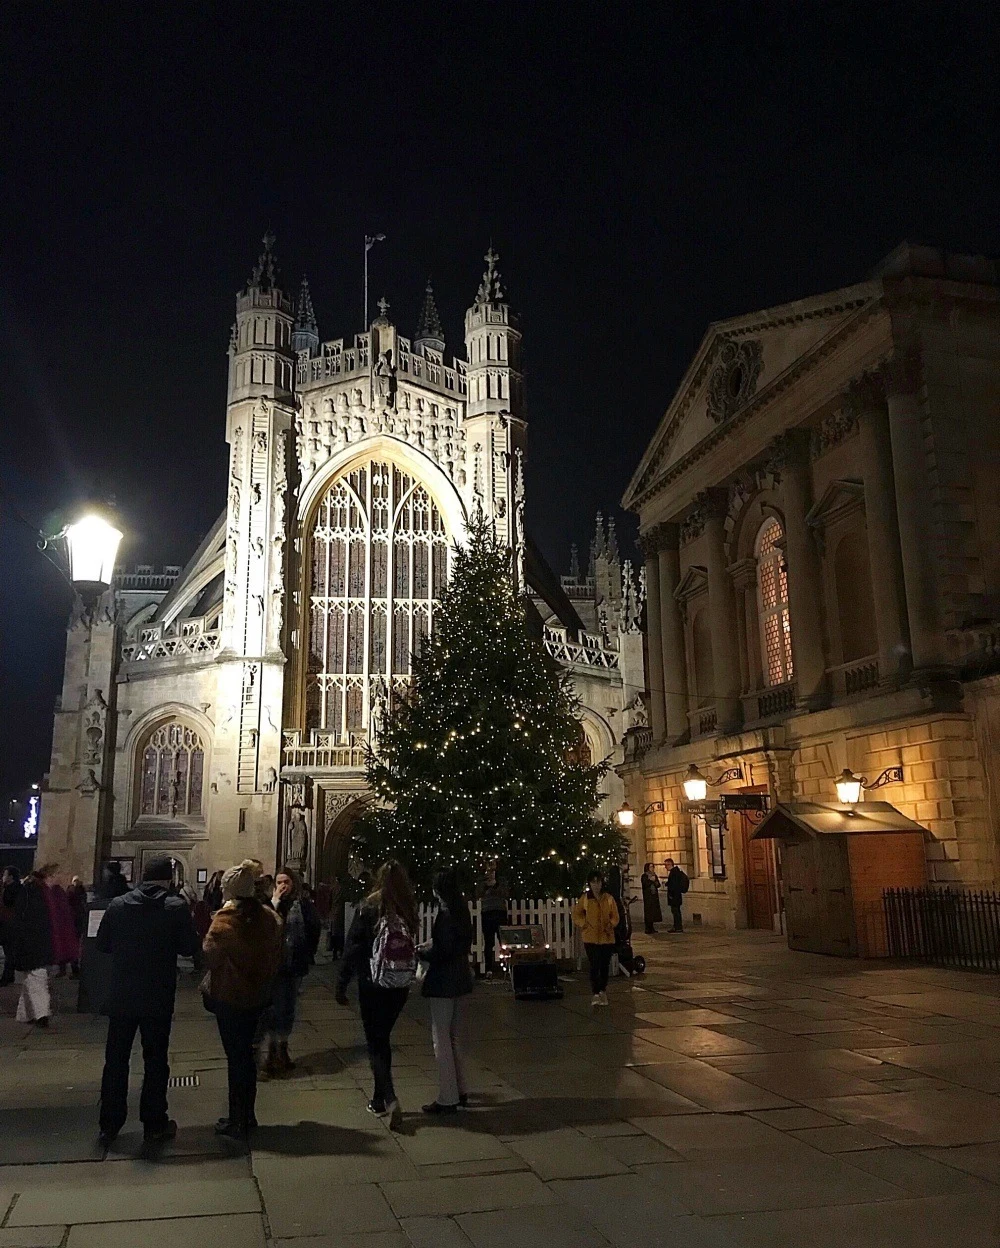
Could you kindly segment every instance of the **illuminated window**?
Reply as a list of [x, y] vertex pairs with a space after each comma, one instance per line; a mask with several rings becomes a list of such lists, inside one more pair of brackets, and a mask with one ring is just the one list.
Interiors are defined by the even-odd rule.
[[397, 691], [408, 681], [411, 655], [431, 629], [435, 609], [447, 579], [449, 536], [439, 509], [426, 488], [394, 464], [371, 459], [332, 483], [320, 502], [309, 543], [310, 560], [308, 662], [306, 677], [306, 728], [332, 732], [341, 740], [367, 730], [373, 706], [384, 693]]
[[772, 686], [783, 684], [793, 679], [793, 669], [788, 602], [788, 586], [783, 547], [783, 531], [779, 522], [772, 518], [765, 521], [757, 537], [755, 550], [758, 568], [758, 606], [765, 685]]
[[172, 721], [155, 728], [141, 751], [139, 816], [182, 817], [201, 817], [203, 812], [204, 746], [199, 734], [193, 729], [177, 721]]

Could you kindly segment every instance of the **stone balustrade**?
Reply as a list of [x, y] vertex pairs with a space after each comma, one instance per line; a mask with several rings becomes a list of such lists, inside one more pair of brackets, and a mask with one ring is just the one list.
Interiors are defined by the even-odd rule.
[[126, 639], [121, 648], [122, 663], [128, 665], [146, 664], [157, 661], [204, 657], [211, 657], [221, 648], [221, 629], [208, 626], [214, 624], [216, 617], [198, 617], [179, 620], [168, 623], [151, 623], [140, 626], [135, 636]]

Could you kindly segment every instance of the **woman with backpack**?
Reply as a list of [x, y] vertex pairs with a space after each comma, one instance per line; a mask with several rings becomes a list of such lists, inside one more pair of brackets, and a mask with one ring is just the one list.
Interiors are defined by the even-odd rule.
[[467, 1102], [467, 1090], [463, 1072], [462, 1035], [465, 999], [473, 990], [473, 979], [469, 958], [473, 937], [472, 922], [468, 903], [461, 891], [456, 873], [452, 868], [437, 872], [433, 886], [439, 909], [433, 925], [431, 941], [418, 950], [419, 957], [429, 964], [421, 994], [430, 1000], [433, 1043], [439, 1077], [439, 1093], [436, 1100], [423, 1106], [423, 1112], [430, 1114], [451, 1114]]
[[605, 1006], [609, 1004], [606, 991], [611, 960], [616, 948], [616, 928], [620, 922], [618, 907], [613, 897], [605, 888], [605, 876], [596, 870], [588, 876], [588, 887], [573, 910], [573, 924], [581, 934], [589, 966], [592, 991], [591, 1006]]
[[390, 1128], [398, 1126], [400, 1109], [392, 1081], [390, 1039], [392, 1030], [406, 1002], [416, 971], [416, 934], [418, 930], [418, 912], [409, 878], [399, 862], [389, 859], [378, 871], [373, 889], [356, 910], [347, 938], [336, 984], [335, 998], [340, 1005], [347, 1005], [347, 988], [355, 973], [358, 979], [359, 1004], [374, 1081], [373, 1095], [367, 1106], [370, 1113], [388, 1119]]

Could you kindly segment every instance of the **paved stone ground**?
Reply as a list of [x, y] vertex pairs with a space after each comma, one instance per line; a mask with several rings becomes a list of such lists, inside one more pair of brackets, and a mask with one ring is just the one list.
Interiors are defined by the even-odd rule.
[[[994, 1248], [1000, 1241], [1000, 982], [995, 978], [922, 968], [878, 966], [790, 953], [770, 935], [703, 931], [636, 940], [651, 962], [644, 980], [612, 984], [610, 1009], [592, 1010], [582, 976], [569, 984], [563, 1003], [517, 1003], [499, 986], [481, 986], [471, 1006], [474, 1108], [446, 1122], [425, 1119], [418, 1106], [435, 1095], [433, 1064], [424, 1005], [415, 999], [396, 1028], [396, 1084], [408, 1113], [397, 1136], [365, 1112], [369, 1078], [357, 1013], [334, 1004], [327, 967], [310, 977], [294, 1048], [301, 1061], [296, 1076], [261, 1087], [258, 1129], [250, 1156], [214, 1138], [210, 1126], [223, 1108], [225, 1074], [215, 1029], [185, 974], [173, 1033], [172, 1073], [198, 1075], [199, 1086], [170, 1093], [179, 1138], [157, 1157], [144, 1157], [134, 1121], [105, 1156], [95, 1142], [102, 1022], [66, 1012], [43, 1034], [13, 1022], [14, 991], [0, 992], [0, 1247], [142, 1248], [258, 1248], [515, 1248], [522, 1244], [664, 1248], [869, 1248], [896, 1243], [932, 1248]], [[60, 981], [59, 994], [68, 1008], [70, 985]]]

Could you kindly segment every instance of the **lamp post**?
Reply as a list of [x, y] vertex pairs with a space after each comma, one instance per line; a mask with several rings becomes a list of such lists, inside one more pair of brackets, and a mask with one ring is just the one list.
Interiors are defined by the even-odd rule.
[[885, 769], [874, 781], [869, 782], [866, 778], [854, 774], [850, 768], [845, 768], [836, 779], [835, 785], [839, 801], [845, 805], [853, 806], [861, 802], [864, 791], [878, 789], [888, 784], [904, 782], [903, 769], [900, 764]]

